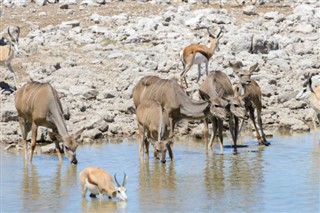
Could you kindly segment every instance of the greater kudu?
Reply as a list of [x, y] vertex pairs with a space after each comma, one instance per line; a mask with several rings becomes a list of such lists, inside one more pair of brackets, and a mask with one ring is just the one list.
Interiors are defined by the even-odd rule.
[[36, 144], [38, 126], [43, 126], [53, 130], [53, 134], [57, 140], [55, 140], [56, 149], [60, 162], [62, 161], [61, 154], [61, 150], [59, 145], [59, 141], [63, 141], [64, 145], [64, 150], [70, 162], [74, 164], [77, 164], [76, 153], [76, 149], [78, 145], [76, 141], [84, 129], [82, 129], [75, 134], [69, 135], [64, 119], [62, 107], [57, 91], [49, 83], [29, 82], [24, 85], [24, 86], [17, 90], [15, 98], [15, 106], [17, 110], [20, 127], [22, 135], [22, 143], [23, 143], [25, 159], [27, 159], [27, 135], [32, 130], [30, 162], [32, 162], [33, 155]]

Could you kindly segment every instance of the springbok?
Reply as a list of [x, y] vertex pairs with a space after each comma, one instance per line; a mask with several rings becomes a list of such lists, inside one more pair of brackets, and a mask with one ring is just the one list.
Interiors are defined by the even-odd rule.
[[53, 134], [56, 138], [55, 142], [57, 154], [60, 162], [62, 161], [61, 154], [61, 149], [58, 141], [63, 141], [63, 148], [70, 162], [74, 164], [77, 164], [76, 153], [76, 149], [78, 145], [76, 140], [81, 134], [84, 129], [80, 130], [76, 133], [69, 136], [66, 125], [64, 120], [62, 106], [57, 92], [50, 83], [28, 82], [22, 87], [18, 89], [15, 98], [15, 104], [18, 114], [19, 123], [22, 135], [22, 142], [24, 149], [25, 160], [27, 157], [27, 136], [31, 129], [32, 131], [30, 161], [32, 163], [33, 154], [36, 144], [37, 133], [38, 125], [53, 129]]
[[8, 29], [8, 34], [10, 37], [10, 39], [6, 41], [3, 40], [1, 43], [0, 48], [0, 65], [4, 65], [8, 67], [9, 71], [12, 72], [14, 79], [16, 89], [18, 86], [16, 79], [15, 73], [12, 68], [11, 63], [12, 59], [16, 56], [15, 55], [19, 53], [18, 43], [19, 41], [20, 27], [15, 27], [15, 29], [10, 32], [10, 26]]
[[[148, 157], [149, 155], [148, 149], [149, 147], [149, 139], [154, 148], [154, 157], [158, 159], [158, 154], [162, 154], [160, 159], [162, 163], [166, 163], [166, 154], [167, 148], [171, 153], [170, 147], [170, 143], [172, 143], [170, 139], [168, 139], [169, 133], [169, 129], [170, 123], [168, 113], [164, 110], [159, 102], [152, 100], [144, 100], [138, 106], [136, 112], [138, 122], [139, 136], [139, 141], [140, 159], [143, 159], [144, 147], [147, 149], [145, 151]], [[145, 139], [145, 132], [147, 132], [148, 137]]]
[[[103, 196], [106, 195], [111, 199], [112, 197], [117, 198], [121, 200], [125, 200], [127, 199], [126, 190], [125, 186], [128, 180], [126, 174], [124, 174], [124, 178], [121, 186], [116, 179], [116, 173], [114, 176], [114, 181], [110, 174], [104, 170], [98, 167], [93, 166], [89, 166], [85, 168], [79, 173], [80, 182], [82, 191], [82, 196], [85, 197], [88, 189], [90, 192], [90, 197], [97, 197], [95, 196], [99, 194], [100, 200], [103, 200]], [[116, 183], [117, 185], [114, 184]]]
[[[190, 98], [184, 91], [181, 86], [174, 80], [164, 79], [154, 76], [145, 76], [137, 83], [133, 89], [132, 94], [134, 104], [136, 109], [142, 101], [148, 99], [158, 101], [164, 109], [169, 115], [170, 127], [170, 132], [168, 137], [171, 138], [173, 137], [174, 127], [176, 123], [183, 119], [202, 119], [206, 117], [210, 114], [211, 103], [207, 101], [196, 101]], [[169, 154], [171, 159], [173, 160], [173, 155], [169, 149]], [[173, 143], [170, 143], [171, 149], [172, 150]]]
[[222, 36], [222, 28], [220, 28], [220, 30], [217, 36], [214, 36], [210, 31], [207, 27], [207, 31], [210, 37], [212, 38], [209, 47], [199, 44], [192, 44], [188, 46], [184, 47], [180, 53], [180, 59], [182, 63], [183, 67], [183, 70], [180, 75], [180, 82], [182, 86], [183, 82], [184, 79], [187, 88], [188, 86], [186, 79], [186, 73], [189, 71], [193, 64], [198, 64], [198, 75], [197, 82], [199, 82], [201, 74], [201, 64], [205, 62], [206, 70], [206, 74], [208, 74], [208, 63], [210, 59], [213, 55], [217, 47], [218, 47], [219, 41]]
[[[234, 87], [234, 91], [240, 95], [244, 96], [245, 107], [249, 114], [250, 118], [252, 121], [256, 132], [256, 136], [259, 143], [267, 146], [271, 144], [266, 140], [262, 125], [261, 111], [262, 109], [262, 95], [261, 88], [255, 80], [251, 78], [252, 73], [257, 71], [258, 63], [255, 64], [248, 69], [250, 70], [239, 70], [243, 67], [241, 62], [233, 63], [229, 62], [229, 65], [232, 67], [235, 74], [239, 81]], [[255, 111], [256, 109], [258, 124], [261, 132], [261, 136], [258, 130], [255, 119]], [[242, 129], [243, 119], [239, 128]]]
[[[237, 146], [237, 140], [239, 132], [238, 122], [239, 118], [246, 119], [248, 116], [244, 104], [243, 98], [234, 93], [231, 82], [227, 75], [223, 72], [219, 71], [214, 71], [209, 73], [207, 77], [203, 82], [200, 87], [199, 94], [202, 99], [207, 100], [211, 98], [215, 98], [223, 100], [226, 102], [225, 107], [227, 114], [225, 117], [217, 116], [217, 115], [212, 118], [212, 122], [213, 132], [211, 136], [210, 141], [208, 145], [208, 149], [212, 147], [213, 141], [218, 132], [218, 136], [220, 148], [220, 153], [223, 153], [223, 134], [222, 136], [223, 128], [223, 120], [228, 117], [229, 121], [229, 129], [231, 133], [234, 145], [235, 150]], [[208, 130], [208, 122], [206, 118], [204, 120], [205, 130]]]
[[[297, 99], [295, 100], [303, 100], [307, 99], [310, 105], [314, 111], [313, 120], [314, 129], [315, 133], [317, 132], [316, 117], [320, 122], [320, 86], [317, 86], [317, 87], [313, 89], [312, 84], [312, 79], [313, 75], [310, 75], [307, 80], [303, 85], [303, 90], [298, 93], [295, 98]], [[318, 79], [320, 76], [317, 76]]]

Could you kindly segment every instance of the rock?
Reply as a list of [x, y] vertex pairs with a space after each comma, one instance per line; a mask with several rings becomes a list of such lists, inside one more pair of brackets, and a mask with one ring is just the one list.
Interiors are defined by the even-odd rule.
[[243, 8], [243, 14], [247, 15], [251, 15], [249, 16], [253, 15], [257, 15], [256, 8], [255, 6], [251, 5], [249, 6], [247, 6]]

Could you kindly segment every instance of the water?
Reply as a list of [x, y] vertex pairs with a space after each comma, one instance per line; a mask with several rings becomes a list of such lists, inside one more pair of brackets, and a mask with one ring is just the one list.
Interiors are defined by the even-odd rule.
[[[33, 164], [24, 164], [22, 154], [15, 154], [1, 151], [1, 212], [168, 212], [320, 212], [320, 147], [319, 140], [315, 142], [312, 134], [291, 136], [276, 136], [269, 141], [273, 144], [268, 147], [259, 147], [252, 137], [244, 140], [245, 146], [238, 149], [238, 154], [234, 155], [230, 147], [226, 145], [224, 155], [220, 155], [218, 146], [212, 151], [206, 153], [204, 142], [200, 140], [175, 141], [174, 148], [175, 161], [171, 164], [169, 159], [165, 165], [157, 161], [151, 156], [149, 160], [139, 161], [138, 145], [137, 141], [125, 141], [118, 143], [109, 142], [101, 144], [79, 146], [77, 151], [78, 165], [70, 165], [65, 156], [62, 164], [59, 166], [57, 156], [41, 155], [34, 155]], [[89, 198], [88, 193], [86, 198], [82, 198], [78, 174], [85, 167], [90, 165], [99, 166], [112, 174], [116, 173], [120, 183], [124, 171], [128, 176], [127, 191], [128, 201], [103, 200]]]

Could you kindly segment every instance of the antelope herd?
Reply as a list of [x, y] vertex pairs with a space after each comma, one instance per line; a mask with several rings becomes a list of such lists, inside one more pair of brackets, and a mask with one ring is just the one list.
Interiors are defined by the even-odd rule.
[[[132, 90], [132, 97], [136, 112], [139, 140], [139, 148], [140, 160], [143, 160], [145, 152], [149, 158], [149, 143], [153, 146], [154, 157], [164, 163], [166, 162], [166, 151], [168, 151], [170, 159], [174, 161], [173, 150], [174, 129], [177, 123], [183, 119], [204, 120], [204, 136], [207, 137], [209, 131], [208, 122], [212, 122], [212, 133], [206, 148], [210, 150], [217, 135], [221, 153], [223, 153], [223, 137], [224, 121], [228, 123], [234, 149], [236, 152], [238, 139], [245, 120], [250, 118], [253, 124], [259, 144], [267, 146], [271, 144], [266, 140], [261, 117], [262, 109], [262, 93], [259, 84], [251, 78], [252, 74], [258, 70], [258, 63], [253, 64], [249, 69], [243, 69], [243, 64], [239, 61], [235, 63], [229, 62], [229, 66], [233, 69], [234, 82], [224, 71], [214, 71], [208, 72], [209, 61], [218, 46], [223, 33], [221, 27], [217, 36], [212, 35], [208, 26], [207, 31], [211, 39], [209, 47], [198, 44], [192, 44], [182, 49], [180, 53], [180, 59], [183, 65], [183, 69], [180, 75], [180, 84], [175, 80], [161, 78], [157, 76], [145, 76], [141, 78]], [[76, 141], [84, 130], [84, 128], [73, 134], [69, 134], [64, 118], [63, 110], [58, 93], [51, 84], [47, 83], [30, 82], [19, 88], [11, 64], [12, 59], [19, 51], [18, 46], [20, 27], [8, 27], [9, 39], [0, 39], [0, 63], [7, 66], [14, 76], [15, 85], [18, 88], [15, 95], [15, 106], [17, 110], [19, 123], [21, 129], [24, 158], [27, 159], [27, 136], [31, 130], [31, 148], [29, 160], [31, 163], [36, 145], [37, 132], [39, 125], [52, 129], [50, 136], [55, 142], [55, 148], [60, 162], [62, 161], [61, 152], [65, 153], [72, 164], [77, 164], [76, 151], [78, 145]], [[127, 199], [125, 184], [128, 176], [124, 175], [123, 183], [119, 184], [114, 174], [114, 181], [111, 175], [99, 167], [87, 166], [79, 175], [83, 197], [88, 189], [91, 193], [90, 198], [99, 195], [101, 200], [105, 194], [110, 198], [114, 197], [123, 200]], [[205, 63], [206, 76], [199, 88], [199, 96], [201, 100], [196, 100], [188, 95], [184, 89], [183, 82], [187, 88], [186, 74], [194, 64], [198, 64], [198, 77], [196, 83], [201, 79], [201, 63]], [[312, 75], [304, 85], [304, 89], [295, 98], [299, 100], [307, 98], [315, 111], [315, 115], [320, 121], [320, 86], [313, 88], [312, 83]], [[255, 114], [257, 115], [257, 126]], [[316, 131], [315, 119], [314, 126]], [[62, 149], [60, 144], [62, 141]]]

